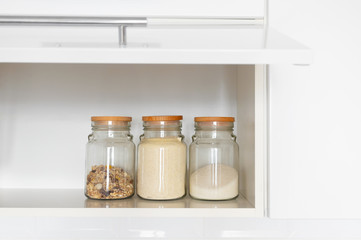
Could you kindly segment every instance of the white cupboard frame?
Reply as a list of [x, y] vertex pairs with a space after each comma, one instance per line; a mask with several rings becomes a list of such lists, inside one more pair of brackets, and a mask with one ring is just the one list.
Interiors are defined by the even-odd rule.
[[[236, 93], [234, 100], [236, 107], [238, 142], [240, 146], [240, 197], [230, 202], [198, 202], [187, 197], [176, 202], [145, 202], [136, 197], [124, 201], [104, 202], [86, 200], [81, 189], [63, 189], [60, 185], [53, 189], [45, 184], [21, 184], [11, 182], [11, 175], [5, 173], [0, 182], [0, 216], [122, 216], [213, 217], [261, 217], [266, 215], [267, 207], [268, 118], [268, 64], [309, 64], [312, 59], [311, 51], [306, 47], [267, 26], [268, 0], [232, 0], [227, 4], [219, 0], [200, 0], [196, 2], [187, 0], [166, 1], [160, 0], [112, 1], [104, 7], [104, 2], [97, 0], [89, 0], [85, 6], [69, 0], [65, 0], [57, 7], [48, 1], [40, 0], [4, 0], [0, 15], [100, 16], [149, 17], [149, 28], [128, 29], [128, 47], [119, 48], [117, 29], [103, 28], [94, 29], [65, 27], [59, 28], [48, 27], [0, 26], [0, 94], [2, 81], [8, 84], [8, 89], [24, 82], [28, 76], [24, 74], [10, 75], [33, 66], [35, 70], [29, 73], [42, 78], [39, 83], [47, 83], [44, 78], [54, 71], [51, 66], [58, 64], [68, 64], [72, 67], [64, 70], [74, 71], [76, 77], [85, 77], [79, 65], [95, 66], [105, 72], [108, 65], [115, 64], [119, 66], [138, 65], [140, 70], [156, 65], [168, 70], [170, 66], [193, 65], [204, 80], [218, 76], [207, 76], [201, 65], [212, 66], [230, 66], [225, 71], [219, 69], [220, 79], [231, 78], [232, 86]], [[12, 94], [10, 90], [0, 98], [0, 129], [7, 129], [1, 120], [6, 118], [2, 101]], [[0, 173], [13, 171], [18, 165], [3, 165], [9, 159], [0, 159]], [[217, 25], [212, 27], [199, 27], [189, 28], [181, 25], [185, 22], [203, 26], [203, 18]], [[66, 84], [61, 81], [62, 73], [55, 71], [58, 84]], [[238, 24], [223, 26], [222, 19]], [[114, 80], [115, 72], [111, 67], [108, 77]], [[136, 76], [125, 70], [125, 75], [134, 80]], [[155, 80], [158, 75], [149, 75], [150, 80]], [[42, 168], [40, 160], [33, 167]], [[183, 72], [178, 72], [176, 78], [181, 79]], [[25, 146], [25, 142], [17, 141], [18, 146]], [[51, 125], [51, 120], [44, 120], [45, 125]], [[41, 68], [45, 69], [46, 75], [41, 74]], [[26, 161], [21, 157], [13, 161]], [[20, 105], [27, 100], [22, 98]], [[10, 101], [6, 104], [17, 104]], [[5, 140], [0, 138], [0, 144]]]
[[[134, 197], [130, 199], [117, 201], [96, 201], [86, 199], [81, 189], [42, 189], [43, 186], [22, 188], [16, 187], [11, 187], [11, 176], [4, 177], [0, 183], [3, 187], [0, 191], [0, 216], [72, 216], [76, 217], [85, 216], [137, 216], [152, 217], [156, 216], [179, 217], [260, 217], [265, 215], [266, 198], [267, 140], [267, 74], [266, 65], [234, 65], [227, 67], [235, 72], [235, 80], [237, 95], [236, 101], [237, 109], [237, 133], [240, 146], [240, 197], [231, 201], [211, 202], [194, 200], [188, 197], [175, 201], [147, 201]], [[0, 71], [8, 68], [17, 69], [18, 64], [0, 64]], [[34, 165], [28, 164], [29, 170], [33, 171], [41, 167], [41, 162], [34, 161]], [[2, 164], [6, 171], [14, 171], [16, 167], [8, 167]], [[13, 81], [24, 80], [24, 76], [18, 77], [14, 76]], [[9, 81], [9, 77], [6, 73], [0, 80]], [[5, 113], [0, 113], [1, 119], [6, 119]], [[40, 64], [41, 67], [47, 68], [47, 64]], [[22, 158], [13, 161], [26, 161]], [[19, 70], [25, 64], [19, 64]], [[32, 68], [32, 64], [26, 68]], [[166, 69], [168, 65], [162, 65]]]

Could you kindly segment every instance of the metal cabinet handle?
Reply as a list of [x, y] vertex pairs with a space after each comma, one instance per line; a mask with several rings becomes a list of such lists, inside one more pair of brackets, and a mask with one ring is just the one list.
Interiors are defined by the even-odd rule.
[[126, 31], [127, 27], [147, 27], [147, 18], [135, 17], [137, 18], [132, 17], [128, 18], [120, 17], [69, 17], [59, 16], [55, 17], [43, 16], [0, 16], [0, 25], [29, 26], [82, 26], [105, 27], [118, 27], [119, 35], [119, 46], [124, 46], [127, 44], [126, 37]]

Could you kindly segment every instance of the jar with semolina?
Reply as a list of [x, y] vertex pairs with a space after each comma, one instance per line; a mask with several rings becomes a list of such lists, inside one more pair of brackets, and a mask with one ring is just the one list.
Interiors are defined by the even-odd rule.
[[140, 138], [140, 142], [138, 148], [137, 192], [138, 196], [145, 199], [156, 200], [167, 200], [178, 199], [186, 195], [186, 190], [186, 145], [183, 141], [184, 137], [181, 133], [182, 121], [182, 116], [143, 116], [144, 128], [144, 133]]

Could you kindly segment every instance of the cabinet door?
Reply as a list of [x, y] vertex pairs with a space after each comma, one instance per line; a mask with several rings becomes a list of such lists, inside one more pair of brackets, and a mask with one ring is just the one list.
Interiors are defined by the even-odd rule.
[[296, 0], [292, 1], [270, 0], [270, 25], [277, 30], [299, 40], [314, 50], [314, 62], [309, 66], [270, 65], [270, 169], [269, 175], [270, 181], [270, 196], [269, 200], [270, 216], [276, 218], [361, 218], [361, 213], [361, 139], [361, 82], [360, 63], [361, 49], [360, 45], [361, 39], [359, 32], [361, 22], [358, 17], [361, 4], [357, 0], [343, 1], [339, 0], [329, 1]]
[[134, 16], [157, 18], [158, 17], [177, 18], [192, 17], [196, 18], [201, 17], [230, 17], [259, 18], [263, 18], [264, 14], [265, 5], [265, 0], [227, 0], [226, 3], [221, 0], [174, 0], [170, 1], [166, 0], [109, 0], [104, 3], [104, 1], [98, 0], [75, 1], [69, 0], [56, 1], [38, 0], [1, 0], [0, 15], [36, 15], [87, 16], [110, 16], [114, 17], [119, 16], [125, 17]]

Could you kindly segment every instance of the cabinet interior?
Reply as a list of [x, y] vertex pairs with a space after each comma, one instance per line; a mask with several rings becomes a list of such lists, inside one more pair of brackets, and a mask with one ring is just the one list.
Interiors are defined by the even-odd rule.
[[[266, 108], [264, 86], [257, 86], [257, 75], [260, 83], [264, 83], [264, 65], [181, 65], [81, 64], [9, 63], [0, 65], [0, 189], [0, 207], [5, 208], [19, 207], [23, 208], [40, 207], [73, 207], [77, 208], [88, 207], [132, 207], [159, 208], [161, 203], [170, 208], [258, 208], [263, 205], [263, 162], [265, 154], [262, 149], [258, 158], [256, 152], [267, 139], [256, 140], [256, 136], [264, 137], [265, 115], [257, 119], [257, 106], [260, 111]], [[134, 136], [134, 143], [138, 144], [142, 128], [141, 116], [146, 115], [169, 115], [180, 114], [184, 116], [183, 127], [185, 142], [189, 145], [194, 132], [193, 123], [194, 116], [236, 116], [235, 132], [240, 149], [240, 197], [229, 204], [222, 202], [195, 201], [188, 197], [183, 200], [165, 203], [147, 202], [136, 197], [132, 200], [107, 202], [88, 201], [82, 193], [84, 179], [85, 145], [90, 130], [90, 115], [124, 115], [133, 117], [131, 131]], [[32, 201], [14, 203], [13, 199], [27, 199], [22, 193], [32, 195], [33, 202], [38, 199], [45, 204], [31, 204]], [[54, 199], [58, 195], [64, 197], [61, 205], [51, 204], [45, 199]], [[255, 126], [261, 126], [260, 134]], [[37, 189], [40, 197], [34, 196]], [[69, 189], [68, 194], [64, 193], [65, 189]], [[257, 95], [261, 96], [258, 101]]]

